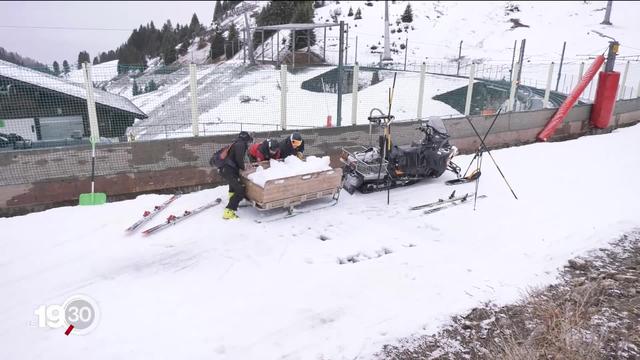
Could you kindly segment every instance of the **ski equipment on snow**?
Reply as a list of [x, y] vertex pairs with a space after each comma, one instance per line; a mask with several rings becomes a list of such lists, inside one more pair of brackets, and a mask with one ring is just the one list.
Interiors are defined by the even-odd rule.
[[164, 210], [170, 203], [174, 201], [180, 197], [180, 195], [174, 195], [161, 204], [154, 207], [152, 211], [148, 211], [148, 210], [143, 213], [143, 217], [137, 221], [132, 225], [125, 230], [128, 232], [133, 232], [138, 228], [152, 219], [156, 215], [160, 212]]
[[[468, 201], [473, 193], [471, 193], [466, 195], [461, 199], [457, 199], [453, 201], [449, 202], [447, 202], [443, 205], [438, 207], [431, 208], [426, 210], [424, 210], [423, 214], [430, 214], [459, 205], [470, 203], [470, 201]], [[487, 195], [479, 195], [481, 196], [477, 196], [474, 200], [474, 204], [477, 199], [482, 199], [487, 197]]]
[[299, 215], [309, 213], [318, 210], [334, 206], [338, 203], [338, 199], [333, 199], [330, 203], [314, 207], [306, 207], [301, 210], [295, 208], [289, 209], [286, 212], [266, 217], [259, 219], [255, 219], [255, 222], [260, 223], [267, 223], [281, 220], [293, 217]]
[[444, 183], [447, 185], [457, 185], [472, 182], [479, 178], [481, 175], [481, 171], [477, 169], [476, 169], [469, 175], [468, 176], [457, 179], [449, 180]]
[[409, 208], [409, 210], [419, 210], [427, 208], [430, 208], [446, 204], [457, 201], [465, 201], [470, 196], [474, 196], [475, 193], [466, 193], [463, 195], [455, 196], [455, 189], [447, 199], [438, 199], [437, 201], [429, 203], [414, 206]]
[[222, 199], [218, 198], [214, 201], [206, 204], [193, 210], [186, 210], [183, 214], [179, 216], [171, 215], [167, 218], [165, 222], [143, 231], [143, 234], [149, 235], [170, 226], [174, 225], [179, 222], [199, 213], [207, 209], [215, 206], [221, 203]]

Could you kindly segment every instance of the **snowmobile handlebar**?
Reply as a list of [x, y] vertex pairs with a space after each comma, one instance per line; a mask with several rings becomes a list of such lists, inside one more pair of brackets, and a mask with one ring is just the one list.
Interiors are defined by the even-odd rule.
[[381, 120], [387, 120], [387, 119], [391, 121], [394, 120], [395, 117], [392, 115], [381, 115], [377, 116], [369, 116], [367, 119], [371, 122], [378, 122]]

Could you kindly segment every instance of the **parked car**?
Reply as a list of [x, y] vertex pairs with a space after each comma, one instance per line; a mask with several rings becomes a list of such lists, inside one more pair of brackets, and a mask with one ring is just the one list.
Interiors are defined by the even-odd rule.
[[27, 140], [20, 136], [14, 133], [7, 134], [3, 133], [0, 133], [0, 148], [11, 149], [20, 149], [31, 148], [32, 144], [30, 140]]

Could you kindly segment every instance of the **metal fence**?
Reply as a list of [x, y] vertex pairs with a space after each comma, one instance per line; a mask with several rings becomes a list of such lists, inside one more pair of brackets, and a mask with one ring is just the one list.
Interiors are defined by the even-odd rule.
[[[514, 111], [556, 106], [575, 85], [590, 63], [566, 62], [559, 76], [557, 66], [549, 63], [526, 63], [522, 65], [520, 83], [511, 83], [511, 64], [486, 62], [476, 64], [466, 61], [420, 62], [409, 58], [405, 64], [378, 66], [343, 66], [341, 73], [336, 66], [297, 66], [293, 69], [264, 64], [253, 67], [246, 67], [240, 59], [223, 64], [166, 66], [156, 64], [123, 66], [114, 61], [92, 66], [88, 64], [53, 74], [0, 61], [0, 148], [4, 151], [88, 143], [91, 134], [101, 142], [125, 142], [234, 133], [241, 131], [264, 132], [367, 123], [367, 116], [374, 107], [389, 112], [389, 96], [394, 76], [397, 76], [391, 109], [398, 121], [433, 116], [449, 117], [462, 113], [471, 115], [494, 111], [500, 107]], [[615, 69], [622, 73], [618, 99], [640, 98], [640, 61], [618, 61]], [[581, 100], [589, 103], [595, 96], [597, 77], [583, 93]], [[551, 101], [544, 103], [544, 92], [549, 87], [551, 94]], [[92, 109], [95, 109], [95, 129], [92, 129]], [[342, 96], [337, 95], [341, 83]]]

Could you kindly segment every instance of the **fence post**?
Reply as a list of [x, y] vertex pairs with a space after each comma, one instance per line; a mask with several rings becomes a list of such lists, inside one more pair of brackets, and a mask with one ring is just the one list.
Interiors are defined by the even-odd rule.
[[[515, 76], [511, 76], [511, 85], [509, 101], [507, 109], [509, 112], [514, 111], [514, 102], [517, 85], [517, 80]], [[513, 68], [513, 74], [516, 74], [520, 65], [517, 61]]]
[[89, 121], [90, 129], [90, 137], [93, 142], [99, 142], [100, 136], [98, 123], [92, 81], [91, 64], [87, 62], [82, 64], [85, 80], [85, 84], [87, 99], [87, 104]]
[[465, 108], [465, 116], [468, 116], [470, 113], [471, 104], [473, 88], [474, 79], [475, 65], [474, 63], [471, 63], [469, 70], [469, 82], [466, 99]]
[[352, 125], [356, 125], [357, 124], [357, 120], [358, 86], [359, 67], [357, 63], [356, 62], [353, 67], [352, 93]]
[[426, 68], [426, 64], [423, 62], [421, 66], [420, 79], [419, 91], [418, 96], [417, 116], [417, 120], [422, 118], [422, 109], [423, 105], [424, 89], [425, 80]]
[[579, 82], [582, 78], [584, 73], [584, 62], [581, 62], [580, 64], [578, 76], [578, 80]]
[[282, 130], [286, 130], [286, 126], [287, 118], [286, 114], [287, 110], [287, 100], [286, 96], [287, 92], [287, 65], [282, 63], [281, 68], [281, 107], [280, 111], [281, 117], [281, 122], [280, 127], [281, 125]]
[[192, 133], [194, 137], [199, 136], [199, 124], [198, 115], [197, 92], [197, 69], [196, 64], [190, 64], [189, 69], [190, 67], [190, 89], [191, 105], [192, 127]]
[[622, 79], [619, 86], [618, 95], [618, 100], [622, 99], [623, 97], [625, 85], [629, 68], [630, 62], [631, 61], [627, 61], [622, 77]]
[[549, 66], [549, 67], [546, 86], [544, 97], [543, 105], [544, 109], [549, 107], [549, 100], [551, 85], [553, 75], [554, 67], [554, 62], [550, 62], [552, 63]]

